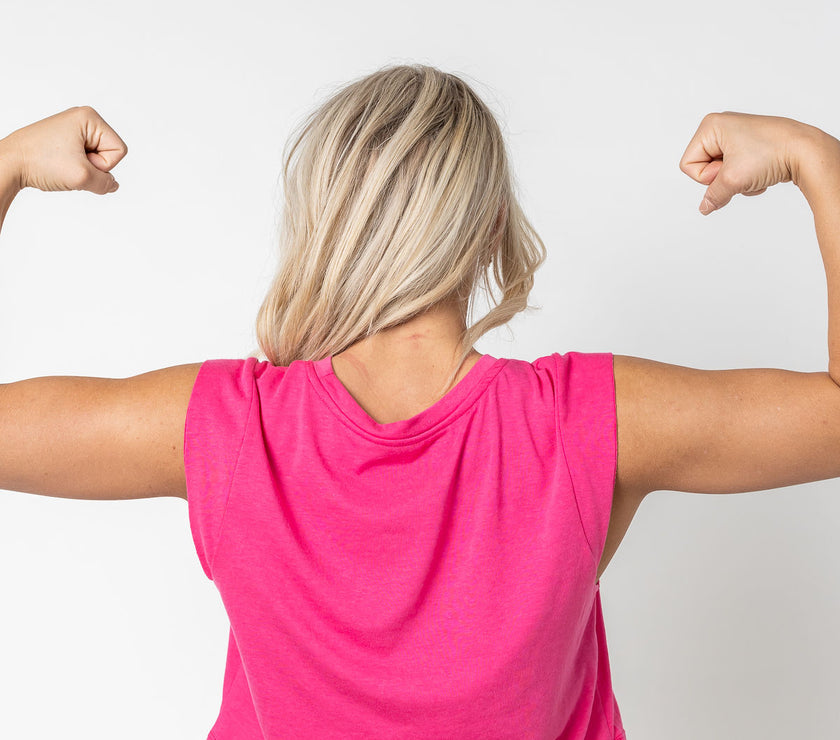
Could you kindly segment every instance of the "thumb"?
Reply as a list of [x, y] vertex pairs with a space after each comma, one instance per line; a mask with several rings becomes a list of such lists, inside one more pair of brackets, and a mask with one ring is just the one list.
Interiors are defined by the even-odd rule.
[[116, 191], [119, 186], [113, 175], [98, 168], [90, 159], [90, 153], [88, 153], [87, 177], [82, 189], [98, 194], [105, 194]]
[[703, 215], [707, 215], [713, 211], [719, 209], [728, 204], [735, 192], [727, 184], [728, 180], [726, 172], [719, 161], [712, 161], [700, 176], [700, 181], [709, 184], [699, 209]]

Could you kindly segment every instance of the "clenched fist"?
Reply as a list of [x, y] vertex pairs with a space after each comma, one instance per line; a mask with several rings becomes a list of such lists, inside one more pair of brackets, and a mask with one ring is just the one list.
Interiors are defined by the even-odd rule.
[[794, 180], [802, 141], [816, 129], [793, 119], [727, 111], [720, 113], [711, 113], [704, 117], [680, 160], [680, 169], [698, 182], [708, 186], [699, 210], [705, 215], [726, 205], [735, 194], [758, 195], [777, 183]]
[[15, 131], [0, 142], [18, 171], [21, 188], [30, 187], [45, 191], [85, 190], [99, 194], [113, 192], [120, 186], [110, 172], [127, 153], [127, 145], [94, 109], [88, 106], [77, 106], [38, 121]]

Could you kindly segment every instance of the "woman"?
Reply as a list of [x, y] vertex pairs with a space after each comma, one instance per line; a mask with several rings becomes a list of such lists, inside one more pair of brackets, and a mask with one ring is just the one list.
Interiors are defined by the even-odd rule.
[[[828, 282], [830, 371], [807, 373], [770, 369], [705, 371], [608, 353], [554, 353], [531, 363], [479, 354], [472, 343], [522, 310], [546, 250], [516, 202], [504, 143], [495, 117], [462, 79], [426, 65], [394, 65], [347, 84], [310, 115], [286, 156], [282, 264], [257, 317], [257, 335], [266, 359], [223, 359], [171, 367], [124, 379], [41, 377], [0, 386], [0, 488], [68, 498], [107, 499], [172, 496], [185, 497], [199, 563], [218, 589], [232, 623], [221, 709], [209, 737], [221, 740], [291, 737], [540, 738], [620, 740], [626, 736], [611, 684], [598, 583], [645, 495], [656, 490], [721, 493], [763, 490], [840, 476], [840, 141], [814, 127], [785, 118], [727, 112], [706, 115], [684, 152], [679, 168], [706, 188], [701, 213], [721, 208], [736, 194], [757, 195], [776, 183], [794, 181], [811, 206]], [[115, 192], [112, 170], [127, 153], [126, 145], [93, 108], [79, 106], [20, 129], [0, 141], [0, 222], [21, 188]], [[486, 317], [467, 328], [469, 302], [483, 284], [494, 302]], [[502, 294], [493, 298], [491, 275]]]

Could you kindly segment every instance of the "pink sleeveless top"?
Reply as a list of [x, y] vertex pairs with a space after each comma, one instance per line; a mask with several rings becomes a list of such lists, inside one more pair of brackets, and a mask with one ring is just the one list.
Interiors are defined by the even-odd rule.
[[299, 738], [622, 740], [626, 738], [612, 687], [597, 573], [608, 527], [617, 460], [615, 389], [611, 354], [567, 352], [527, 362], [484, 355], [447, 395], [412, 419], [378, 424], [362, 409], [332, 371], [331, 357], [276, 366], [253, 358], [206, 360], [199, 373], [187, 409], [184, 452], [190, 526], [201, 567], [217, 588], [231, 623], [220, 711], [208, 740], [269, 740]]

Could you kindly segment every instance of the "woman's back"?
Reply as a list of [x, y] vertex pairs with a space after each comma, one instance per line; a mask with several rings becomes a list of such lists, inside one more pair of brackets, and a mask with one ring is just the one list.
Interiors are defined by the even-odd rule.
[[481, 355], [453, 388], [430, 407], [410, 418], [382, 424], [368, 415], [334, 373], [331, 358], [279, 367], [255, 360], [208, 360], [197, 377], [186, 418], [185, 455], [190, 521], [201, 564], [219, 590], [232, 624], [222, 708], [211, 735], [215, 740], [312, 735], [323, 737], [500, 737], [607, 740], [624, 737], [612, 691], [596, 572], [609, 521], [616, 457], [615, 405], [611, 354], [566, 353], [528, 362]]

